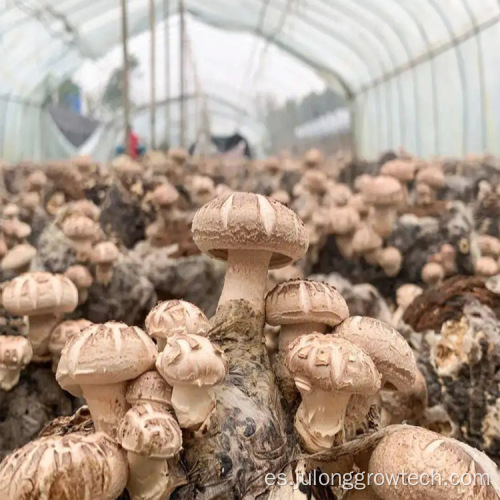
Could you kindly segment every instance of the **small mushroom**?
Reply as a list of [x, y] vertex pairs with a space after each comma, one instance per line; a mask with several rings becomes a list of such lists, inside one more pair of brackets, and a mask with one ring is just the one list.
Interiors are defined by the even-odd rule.
[[395, 247], [391, 247], [383, 248], [378, 254], [378, 263], [388, 277], [393, 277], [398, 275], [401, 269], [403, 261], [403, 257], [400, 251]]
[[86, 199], [82, 199], [73, 202], [68, 205], [67, 210], [67, 216], [72, 215], [79, 215], [87, 217], [95, 222], [99, 222], [100, 213], [100, 209], [90, 200]]
[[379, 391], [381, 378], [371, 358], [361, 349], [347, 340], [331, 335], [312, 334], [299, 337], [289, 346], [285, 364], [293, 376], [297, 387], [302, 395], [302, 401], [295, 416], [295, 428], [302, 439], [302, 444], [309, 453], [323, 451], [344, 440], [344, 421], [348, 403], [353, 394], [372, 395]]
[[27, 224], [17, 219], [9, 219], [1, 221], [2, 230], [7, 240], [8, 247], [22, 243], [30, 236], [31, 232], [31, 227]]
[[456, 249], [450, 244], [446, 243], [441, 246], [440, 256], [441, 254], [441, 263], [445, 272], [445, 276], [451, 276], [457, 273], [456, 260]]
[[352, 244], [353, 256], [362, 256], [368, 264], [376, 266], [378, 262], [378, 255], [383, 243], [382, 239], [370, 226], [366, 225], [357, 229], [353, 237]]
[[268, 268], [280, 268], [292, 263], [304, 255], [308, 246], [308, 237], [304, 225], [294, 212], [276, 201], [263, 196], [249, 193], [234, 193], [226, 196], [216, 198], [197, 211], [192, 223], [193, 239], [200, 250], [214, 257], [228, 262], [224, 286], [219, 302], [219, 307], [229, 301], [241, 299], [246, 301], [258, 312], [264, 312], [264, 294], [266, 287]]
[[173, 212], [179, 199], [179, 194], [175, 187], [169, 183], [164, 183], [155, 188], [152, 195], [153, 202], [158, 207], [160, 219], [166, 224], [172, 218]]
[[228, 364], [225, 356], [222, 351], [210, 342], [207, 338], [196, 335], [175, 335], [168, 338], [164, 349], [158, 356], [156, 363], [156, 368], [169, 385], [173, 386], [171, 402], [181, 428], [197, 430], [205, 423], [216, 406], [216, 401], [213, 386], [221, 383], [228, 372]]
[[111, 242], [103, 242], [98, 244], [93, 248], [91, 256], [92, 262], [96, 264], [96, 278], [98, 283], [105, 285], [109, 285], [113, 275], [113, 267], [119, 256], [119, 249]]
[[129, 467], [129, 476], [127, 484], [127, 489], [132, 499], [157, 499], [168, 498], [173, 490], [169, 477], [169, 469], [167, 460], [172, 458], [182, 450], [182, 434], [179, 425], [173, 416], [160, 405], [148, 402], [137, 402], [125, 415], [119, 426], [117, 439], [122, 448], [126, 450]]
[[68, 320], [64, 321], [55, 327], [51, 334], [48, 348], [52, 359], [52, 369], [54, 373], [57, 371], [57, 367], [60, 359], [62, 350], [68, 341], [93, 323], [85, 319], [79, 319], [77, 320]]
[[122, 186], [126, 191], [131, 192], [133, 191], [133, 187], [140, 181], [144, 171], [142, 165], [135, 161], [127, 155], [120, 155], [114, 159], [111, 165], [111, 168], [116, 177], [118, 186]]
[[407, 203], [408, 201], [408, 184], [415, 178], [417, 163], [414, 161], [408, 161], [399, 159], [395, 159], [388, 162], [383, 165], [380, 171], [381, 175], [393, 177], [401, 183], [403, 192], [402, 202]]
[[93, 278], [89, 271], [87, 267], [80, 265], [70, 266], [65, 272], [64, 275], [72, 281], [77, 288], [79, 297], [78, 304], [80, 305], [86, 302], [88, 297], [88, 288], [93, 284]]
[[115, 436], [119, 424], [128, 409], [125, 397], [127, 382], [136, 378], [143, 373], [153, 368], [157, 354], [156, 347], [146, 333], [137, 327], [128, 326], [124, 323], [111, 321], [103, 324], [91, 325], [68, 341], [62, 351], [56, 375], [57, 380], [61, 387], [76, 396], [83, 396], [87, 402], [96, 428]]
[[167, 407], [171, 407], [172, 387], [168, 385], [164, 378], [155, 369], [144, 373], [130, 382], [127, 388], [125, 397], [128, 404], [133, 406], [139, 403], [153, 403]]
[[88, 260], [92, 250], [92, 244], [98, 232], [99, 226], [91, 219], [82, 215], [74, 215], [69, 217], [64, 221], [62, 226], [63, 232], [71, 241], [76, 251], [76, 256], [78, 261], [85, 262]]
[[37, 253], [37, 249], [28, 244], [21, 244], [13, 247], [3, 258], [1, 262], [1, 268], [5, 271], [12, 271], [18, 274], [24, 273], [29, 270], [31, 262]]
[[498, 270], [498, 265], [495, 259], [491, 257], [486, 256], [482, 256], [476, 261], [475, 266], [475, 274], [484, 277], [490, 277], [498, 274], [499, 268]]
[[442, 265], [436, 262], [428, 262], [423, 266], [421, 273], [422, 281], [428, 285], [432, 286], [438, 284], [443, 280], [445, 273], [444, 269]]
[[76, 432], [61, 436], [57, 435], [44, 437], [30, 442], [5, 458], [0, 465], [0, 498], [7, 500], [44, 499], [59, 500], [93, 499], [106, 500], [114, 500], [121, 495], [126, 485], [128, 474], [128, 467], [125, 454], [119, 445], [102, 432], [86, 434]]
[[146, 318], [145, 323], [147, 333], [157, 341], [158, 349], [160, 352], [165, 348], [167, 338], [174, 333], [194, 335], [207, 336], [209, 329], [209, 323], [205, 314], [196, 306], [188, 302], [181, 300], [170, 300], [161, 302], [151, 310]]
[[308, 150], [304, 156], [304, 163], [307, 169], [308, 168], [316, 168], [321, 165], [324, 161], [324, 157], [322, 152], [320, 150], [316, 149], [312, 149]]
[[30, 342], [24, 336], [7, 336], [0, 336], [0, 389], [4, 391], [9, 391], [16, 386], [19, 381], [21, 370], [30, 363], [33, 353]]
[[346, 206], [342, 207], [336, 207], [330, 210], [330, 232], [335, 235], [336, 243], [340, 253], [344, 258], [348, 259], [352, 258], [353, 253], [353, 249], [352, 245], [355, 232], [359, 225], [360, 221], [360, 217], [358, 211], [351, 206]]
[[26, 190], [29, 192], [35, 192], [42, 196], [44, 188], [47, 184], [47, 178], [45, 174], [41, 170], [37, 170], [28, 176], [26, 180]]
[[417, 296], [418, 296], [423, 292], [422, 288], [417, 285], [409, 283], [410, 284], [405, 284], [399, 287], [396, 292], [396, 302], [398, 307], [394, 313], [391, 323], [396, 328], [401, 320], [406, 310]]
[[481, 255], [496, 258], [500, 257], [500, 239], [490, 235], [485, 234], [481, 234], [477, 236], [477, 241]]
[[71, 312], [76, 308], [78, 300], [78, 293], [76, 288], [69, 279], [62, 275], [38, 271], [20, 275], [12, 280], [4, 289], [2, 294], [3, 304], [6, 311], [21, 316], [27, 315], [29, 319], [29, 331], [28, 336], [33, 348], [33, 361], [44, 361], [48, 358], [49, 352], [48, 348], [51, 332], [62, 314]]
[[420, 169], [417, 174], [416, 178], [417, 186], [422, 183], [426, 185], [430, 188], [430, 194], [427, 194], [428, 199], [426, 204], [432, 204], [436, 199], [436, 195], [438, 190], [443, 188], [445, 184], [445, 177], [440, 167], [431, 165]]

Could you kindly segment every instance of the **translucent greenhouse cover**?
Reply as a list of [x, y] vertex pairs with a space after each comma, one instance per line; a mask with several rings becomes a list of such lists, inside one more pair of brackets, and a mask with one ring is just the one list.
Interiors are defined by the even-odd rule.
[[[420, 156], [500, 153], [500, 26], [500, 0], [184, 0], [189, 40], [189, 78], [185, 93], [187, 104], [187, 138], [193, 142], [205, 118], [213, 134], [244, 133], [262, 154], [267, 140], [265, 121], [259, 100], [270, 99], [279, 104], [330, 86], [343, 95], [350, 105], [355, 145], [358, 155], [371, 159], [383, 151], [401, 146]], [[66, 77], [73, 77], [88, 96], [100, 91], [113, 70], [121, 65], [121, 12], [119, 0], [0, 0], [0, 156], [10, 161], [64, 157], [83, 151], [107, 160], [123, 135], [123, 119], [119, 115], [105, 120], [78, 150], [66, 140], [43, 105]], [[164, 135], [167, 117], [172, 144], [179, 142], [179, 81], [178, 0], [156, 0], [157, 42], [157, 141]], [[133, 124], [143, 139], [148, 142], [149, 16], [147, 0], [128, 0], [130, 51], [140, 59], [139, 78], [132, 82]], [[165, 88], [165, 62], [164, 41], [165, 18], [170, 32], [170, 57], [171, 90], [168, 100]]]

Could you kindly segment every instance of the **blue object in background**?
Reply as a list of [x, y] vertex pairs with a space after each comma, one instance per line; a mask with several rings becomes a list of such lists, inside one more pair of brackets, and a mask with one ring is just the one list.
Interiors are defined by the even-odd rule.
[[81, 114], [82, 108], [82, 101], [80, 92], [75, 94], [66, 94], [63, 96], [64, 104], [65, 107], [76, 113]]

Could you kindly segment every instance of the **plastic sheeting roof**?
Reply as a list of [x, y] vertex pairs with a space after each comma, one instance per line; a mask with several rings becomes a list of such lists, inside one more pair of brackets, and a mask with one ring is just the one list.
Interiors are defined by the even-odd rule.
[[[285, 61], [287, 53], [302, 64], [284, 64], [274, 90], [279, 96], [281, 84], [301, 79], [302, 65], [306, 65], [328, 84], [341, 91], [351, 101], [357, 149], [363, 156], [373, 156], [386, 148], [402, 145], [419, 155], [460, 154], [488, 151], [499, 154], [500, 112], [500, 78], [497, 74], [500, 57], [497, 49], [500, 38], [500, 0], [273, 0], [184, 0], [189, 17], [225, 30], [241, 31], [263, 39]], [[39, 107], [57, 82], [74, 73], [88, 60], [99, 60], [120, 43], [120, 3], [116, 0], [0, 0], [0, 155], [16, 159], [23, 156], [46, 157], [50, 154], [70, 154], [73, 150], [47, 122], [45, 111]], [[224, 59], [220, 57], [218, 63], [200, 76], [203, 90], [219, 116], [233, 109], [235, 101], [248, 108], [245, 94], [254, 91], [225, 69]], [[131, 38], [148, 30], [148, 1], [128, 0], [129, 32]], [[119, 124], [101, 129], [102, 138], [92, 137], [83, 149], [104, 152], [112, 139], [111, 129], [119, 130]], [[264, 140], [262, 126], [251, 109], [247, 109], [247, 128], [253, 130], [254, 140]], [[156, 0], [156, 20], [161, 21], [164, 15], [165, 0]], [[228, 90], [220, 81], [236, 81], [240, 86], [228, 99]], [[170, 0], [169, 17], [176, 14], [178, 0]], [[246, 59], [241, 66], [245, 75]]]

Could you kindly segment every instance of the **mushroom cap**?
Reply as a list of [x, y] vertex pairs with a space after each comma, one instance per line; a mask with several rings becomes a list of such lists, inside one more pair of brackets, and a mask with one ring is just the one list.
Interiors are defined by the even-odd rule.
[[19, 239], [24, 239], [28, 237], [31, 233], [31, 227], [27, 224], [17, 219], [4, 219], [1, 224], [3, 233], [7, 236], [12, 237]]
[[281, 162], [279, 157], [277, 156], [271, 156], [265, 159], [264, 158], [263, 165], [264, 169], [271, 172], [277, 172], [281, 170]]
[[74, 283], [77, 288], [88, 288], [92, 285], [93, 281], [93, 277], [87, 267], [82, 265], [73, 265], [68, 268], [63, 274]]
[[396, 301], [397, 305], [406, 309], [413, 301], [413, 300], [423, 292], [423, 290], [420, 286], [413, 284], [409, 283], [400, 286], [396, 292]]
[[17, 205], [13, 203], [9, 203], [3, 208], [2, 212], [2, 216], [5, 218], [14, 218], [18, 217], [20, 213], [20, 209]]
[[350, 188], [346, 184], [340, 183], [336, 183], [329, 186], [327, 195], [329, 199], [335, 205], [339, 207], [346, 205], [349, 201], [352, 196], [352, 192]]
[[146, 330], [149, 335], [155, 338], [166, 338], [173, 333], [180, 333], [185, 334], [207, 336], [209, 329], [209, 322], [205, 314], [195, 305], [183, 300], [167, 300], [159, 303], [151, 310], [145, 320]]
[[369, 206], [366, 203], [364, 197], [362, 193], [356, 193], [351, 196], [351, 197], [348, 202], [348, 206], [353, 208], [357, 211], [360, 216], [364, 216], [368, 214], [369, 210]]
[[73, 202], [69, 204], [68, 209], [68, 214], [71, 214], [84, 216], [96, 222], [99, 220], [100, 214], [100, 210], [98, 206], [94, 204], [91, 200], [86, 199], [82, 199]]
[[478, 245], [482, 255], [488, 256], [497, 257], [500, 255], [500, 239], [490, 235], [484, 234], [480, 234], [477, 238]]
[[71, 312], [76, 308], [78, 301], [78, 292], [76, 287], [69, 279], [62, 275], [39, 271], [22, 274], [10, 281], [3, 291], [3, 306], [9, 312], [21, 316], [26, 315], [30, 316], [50, 314], [59, 314]]
[[396, 205], [402, 201], [403, 193], [401, 183], [393, 177], [383, 175], [379, 175], [366, 185], [363, 194], [367, 202], [376, 206], [389, 206]]
[[430, 284], [435, 283], [443, 279], [445, 275], [444, 269], [442, 265], [436, 262], [427, 262], [423, 267], [421, 273], [422, 279], [425, 283]]
[[85, 155], [81, 154], [83, 155], [78, 155], [74, 156], [71, 158], [71, 162], [78, 168], [84, 168], [93, 166], [95, 162], [91, 155]]
[[374, 318], [358, 316], [353, 316], [345, 320], [334, 329], [334, 334], [351, 342], [359, 347], [370, 356], [382, 377], [383, 381], [390, 384], [400, 391], [410, 390], [415, 382], [418, 370], [413, 352], [409, 345], [399, 332], [389, 325]]
[[163, 406], [152, 403], [144, 402], [139, 402], [129, 409], [123, 418], [119, 426], [117, 440], [125, 450], [144, 456], [155, 458], [171, 458], [181, 451], [182, 447], [182, 432], [176, 420]]
[[388, 276], [396, 276], [401, 269], [403, 257], [400, 251], [395, 247], [390, 246], [381, 250], [378, 256], [378, 262]]
[[313, 322], [320, 323], [334, 327], [349, 316], [348, 307], [343, 297], [334, 287], [324, 283], [295, 279], [277, 285], [266, 295], [266, 322], [274, 326], [288, 324], [293, 324]]
[[14, 246], [12, 249], [10, 249], [1, 262], [1, 268], [4, 270], [15, 270], [27, 266], [36, 255], [38, 251], [34, 247], [28, 244], [22, 244]]
[[141, 164], [135, 161], [127, 155], [120, 155], [114, 159], [111, 164], [111, 168], [119, 177], [124, 176], [140, 176], [143, 172], [143, 168]]
[[32, 192], [28, 192], [22, 193], [21, 198], [21, 205], [25, 208], [30, 210], [34, 210], [41, 205], [41, 198], [38, 192], [34, 191], [30, 191]]
[[144, 373], [134, 380], [129, 383], [126, 393], [126, 400], [131, 406], [141, 401], [163, 404], [170, 404], [171, 399], [172, 387], [168, 385], [164, 378], [155, 370], [151, 370]]
[[271, 198], [275, 199], [275, 200], [284, 205], [288, 205], [289, 204], [291, 199], [289, 194], [286, 190], [282, 189], [279, 189], [271, 194]]
[[167, 338], [165, 349], [158, 356], [155, 366], [162, 376], [171, 386], [180, 385], [194, 385], [200, 387], [206, 385], [215, 385], [223, 381], [228, 371], [228, 362], [223, 352], [206, 338], [196, 335], [177, 335]]
[[[456, 251], [454, 247], [450, 244], [446, 243], [441, 246], [440, 252], [443, 258], [449, 258], [454, 259], [456, 256]], [[500, 240], [497, 240], [499, 245], [500, 246]], [[500, 252], [500, 247], [499, 249]]]
[[413, 161], [407, 161], [399, 159], [395, 159], [385, 163], [381, 168], [380, 173], [385, 176], [389, 176], [394, 178], [402, 182], [408, 182], [414, 179], [416, 171], [417, 163]]
[[0, 367], [23, 367], [29, 364], [32, 358], [33, 352], [30, 341], [26, 338], [18, 335], [16, 336], [5, 335], [0, 337]]
[[100, 432], [85, 434], [76, 432], [60, 436], [43, 437], [30, 442], [6, 457], [0, 466], [0, 499], [48, 499], [59, 500], [90, 499], [113, 500], [122, 493], [126, 485], [128, 473], [128, 465], [124, 451], [106, 433]]
[[475, 264], [475, 268], [476, 274], [483, 276], [493, 276], [498, 274], [498, 265], [495, 259], [491, 257], [487, 256], [483, 256], [478, 259]]
[[49, 350], [51, 354], [59, 355], [67, 342], [72, 338], [80, 333], [84, 329], [93, 324], [91, 321], [84, 319], [80, 319], [76, 320], [68, 320], [64, 321], [58, 325], [52, 330], [49, 343]]
[[156, 347], [150, 338], [138, 327], [130, 326], [120, 322], [111, 321], [106, 323], [91, 325], [69, 340], [63, 349], [56, 376], [57, 380], [62, 388], [72, 392], [72, 387], [79, 385], [93, 385], [118, 383], [134, 379], [143, 373], [153, 368], [157, 354]]
[[[369, 462], [368, 471], [373, 474], [381, 473], [388, 477], [395, 477], [400, 475], [402, 471], [410, 471], [420, 478], [424, 474], [439, 476], [444, 481], [434, 481], [428, 483], [419, 481], [412, 482], [404, 481], [389, 485], [388, 482], [382, 481], [371, 485], [378, 497], [388, 500], [406, 499], [411, 500], [418, 500], [422, 499], [437, 500], [441, 499], [454, 500], [492, 499], [497, 498], [492, 486], [472, 480], [470, 485], [466, 485], [469, 481], [459, 481], [459, 477], [485, 472], [480, 464], [456, 442], [441, 435], [419, 427], [408, 426], [400, 429], [384, 437], [374, 449]], [[450, 485], [448, 480], [452, 474], [456, 475], [458, 485]]]
[[369, 174], [364, 173], [357, 176], [354, 182], [354, 187], [356, 191], [363, 193], [369, 184], [373, 181], [374, 177]]
[[302, 257], [308, 249], [308, 237], [306, 229], [303, 223], [294, 212], [276, 201], [267, 197], [250, 193], [237, 192], [215, 198], [198, 210], [195, 215], [192, 224], [193, 240], [201, 251], [221, 260], [227, 260], [229, 250], [245, 250], [249, 252], [260, 250], [272, 252], [270, 268], [277, 268], [286, 266]]
[[434, 189], [440, 189], [444, 187], [445, 183], [445, 177], [441, 168], [434, 166], [428, 166], [419, 170], [417, 174], [416, 179], [418, 183], [423, 183], [429, 186]]
[[119, 251], [115, 244], [111, 242], [101, 242], [95, 246], [92, 250], [91, 259], [93, 263], [100, 264], [110, 264], [116, 261], [119, 255]]
[[176, 203], [179, 198], [179, 194], [176, 188], [172, 184], [168, 183], [164, 183], [155, 188], [153, 192], [153, 199], [156, 204], [160, 207], [167, 207], [172, 205]]
[[174, 160], [178, 162], [184, 162], [188, 160], [189, 156], [190, 156], [188, 151], [183, 148], [170, 148], [168, 152], [168, 156]]
[[194, 193], [199, 195], [206, 194], [210, 194], [214, 192], [215, 187], [213, 179], [207, 176], [197, 175], [192, 177], [191, 183], [191, 187], [190, 191]]
[[302, 177], [300, 182], [306, 189], [312, 192], [317, 193], [324, 193], [326, 189], [327, 181], [327, 177], [323, 171], [315, 169], [310, 169], [305, 172]]
[[96, 234], [98, 229], [98, 225], [91, 219], [83, 215], [75, 215], [77, 214], [71, 216], [64, 220], [62, 227], [63, 232], [68, 238], [77, 240], [78, 239], [88, 239], [93, 238]]
[[336, 336], [314, 333], [300, 336], [290, 344], [284, 361], [285, 365], [293, 376], [297, 386], [303, 391], [309, 392], [314, 387], [330, 392], [346, 392], [354, 394], [364, 394], [369, 395], [374, 394], [380, 390], [381, 377], [370, 357], [361, 349], [352, 343]]
[[360, 223], [360, 217], [358, 212], [353, 206], [344, 206], [340, 207], [333, 207], [330, 211], [330, 222], [332, 234], [339, 235], [347, 235], [353, 233]]
[[357, 255], [363, 255], [372, 252], [381, 248], [383, 243], [382, 239], [372, 228], [367, 225], [361, 227], [355, 232], [352, 243], [353, 252]]
[[28, 190], [40, 188], [44, 187], [47, 183], [47, 178], [45, 174], [40, 170], [36, 170], [36, 171], [32, 173], [27, 177], [26, 181], [28, 188]]
[[323, 163], [324, 159], [323, 153], [318, 149], [314, 148], [312, 148], [307, 151], [304, 156], [304, 162], [308, 165], [317, 165]]

